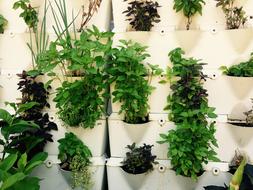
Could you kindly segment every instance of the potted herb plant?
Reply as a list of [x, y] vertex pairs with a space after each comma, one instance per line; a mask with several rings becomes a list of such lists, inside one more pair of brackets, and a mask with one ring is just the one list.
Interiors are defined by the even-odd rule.
[[123, 1], [128, 2], [128, 6], [129, 5], [126, 10], [122, 13], [126, 14], [127, 18], [126, 20], [130, 22], [131, 27], [136, 31], [150, 31], [154, 25], [154, 23], [159, 23], [160, 21], [160, 16], [158, 13], [158, 8], [161, 6], [157, 3], [159, 2], [155, 2], [148, 0], [143, 1], [137, 0], [132, 1], [126, 0]]
[[181, 11], [187, 19], [186, 24], [186, 29], [189, 30], [192, 22], [193, 17], [197, 14], [203, 15], [202, 14], [202, 8], [205, 3], [205, 1], [203, 0], [192, 0], [188, 1], [180, 0], [174, 0], [174, 4], [173, 8], [176, 12], [180, 12]]
[[91, 163], [90, 159], [92, 156], [90, 149], [85, 145], [83, 143], [80, 139], [72, 133], [66, 133], [64, 138], [58, 140], [59, 144], [59, 148], [58, 146], [59, 152], [58, 157], [61, 162], [60, 165], [61, 170], [63, 175], [70, 184], [72, 184], [72, 188], [80, 187], [82, 189], [88, 189], [92, 186], [92, 182], [93, 183], [91, 178], [92, 174], [89, 168], [89, 167]]
[[[155, 144], [154, 148], [159, 156], [158, 158], [167, 158], [162, 156], [164, 151], [160, 150], [155, 143], [157, 139], [156, 135], [159, 136], [157, 132], [165, 129], [170, 129], [173, 125], [167, 124], [163, 117], [161, 125], [156, 121], [160, 120], [159, 116], [150, 118], [149, 112], [150, 96], [155, 88], [151, 84], [152, 78], [161, 74], [162, 70], [156, 65], [152, 65], [144, 62], [149, 55], [146, 51], [146, 47], [132, 41], [120, 40], [120, 45], [116, 48], [112, 49], [111, 54], [111, 60], [108, 64], [107, 72], [110, 78], [109, 79], [112, 104], [112, 113], [109, 119], [109, 134], [111, 155], [115, 157], [122, 157], [124, 154], [124, 147], [128, 144], [135, 142], [138, 144], [143, 143]], [[118, 142], [119, 137], [122, 141]], [[159, 126], [165, 126], [162, 128]]]
[[157, 164], [157, 162], [155, 162], [156, 156], [152, 155], [152, 151], [151, 153], [152, 147], [154, 145], [148, 145], [144, 144], [143, 146], [138, 147], [137, 148], [135, 143], [131, 144], [133, 145], [128, 145], [127, 148], [130, 151], [126, 153], [126, 157], [122, 163], [122, 169], [126, 172], [130, 174], [139, 174], [146, 173], [153, 170], [153, 164]]
[[196, 180], [198, 175], [204, 170], [202, 164], [205, 164], [209, 161], [219, 161], [216, 157], [216, 153], [213, 147], [218, 146], [214, 135], [216, 130], [214, 121], [208, 123], [207, 118], [216, 118], [216, 114], [214, 112], [214, 108], [208, 106], [207, 96], [208, 97], [207, 91], [203, 87], [203, 82], [206, 77], [202, 72], [203, 65], [204, 64], [193, 58], [184, 58], [184, 51], [180, 48], [176, 48], [169, 53], [170, 60], [173, 64], [173, 68], [169, 68], [167, 72], [169, 81], [171, 82], [171, 88], [172, 92], [168, 97], [168, 105], [164, 108], [169, 111], [169, 120], [175, 123], [176, 129], [170, 131], [166, 134], [161, 134], [162, 141], [159, 143], [168, 143], [169, 146], [168, 151], [168, 157], [171, 161], [172, 166], [178, 175], [186, 176]]
[[248, 19], [244, 10], [242, 6], [240, 7], [236, 6], [236, 0], [214, 0], [217, 1], [216, 7], [221, 7], [223, 12], [224, 12], [226, 20], [226, 25], [227, 29], [238, 29], [246, 23]]

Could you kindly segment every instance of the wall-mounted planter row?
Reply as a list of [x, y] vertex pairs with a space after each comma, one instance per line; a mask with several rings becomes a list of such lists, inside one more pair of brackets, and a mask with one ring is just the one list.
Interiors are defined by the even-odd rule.
[[[8, 25], [5, 32], [20, 33], [28, 32], [28, 28], [23, 19], [18, 16], [22, 12], [19, 10], [13, 10], [13, 4], [18, 0], [7, 0], [9, 1], [4, 1], [0, 3], [0, 11], [3, 16], [8, 20]], [[88, 23], [87, 27], [95, 25], [99, 28], [104, 31], [109, 30], [110, 25], [111, 13], [111, 0], [102, 0], [102, 1], [97, 11], [95, 11], [93, 16]], [[75, 23], [77, 28], [79, 28], [81, 24], [82, 20], [82, 6], [84, 5], [85, 12], [88, 12], [89, 2], [77, 1], [66, 1], [66, 5], [68, 13], [68, 20], [73, 20], [72, 14], [72, 10], [76, 18]], [[31, 5], [39, 12], [39, 18], [42, 19], [44, 11], [44, 0], [39, 0], [41, 1], [35, 0], [37, 1], [31, 1]], [[54, 26], [54, 19], [49, 7], [47, 18], [47, 32], [53, 32], [52, 24]], [[55, 10], [56, 6], [52, 0], [51, 5]], [[59, 13], [56, 11], [56, 13], [59, 18]]]
[[121, 167], [122, 165], [122, 158], [110, 158], [107, 163], [107, 170], [109, 190], [114, 190], [120, 189], [125, 190], [131, 190], [135, 189], [142, 190], [149, 190], [158, 189], [165, 190], [169, 188], [173, 188], [173, 190], [202, 190], [203, 186], [210, 185], [210, 184], [223, 185], [230, 182], [231, 176], [223, 166], [218, 166], [212, 171], [206, 171], [199, 177], [197, 182], [195, 182], [189, 178], [178, 176], [175, 173], [171, 168], [169, 161], [165, 160], [157, 160], [158, 164], [154, 166], [154, 170], [148, 173], [140, 174], [135, 175], [126, 173]]
[[[40, 183], [41, 189], [47, 189], [51, 190], [56, 189], [72, 189], [71, 186], [71, 173], [69, 172], [64, 171], [60, 168], [58, 164], [60, 162], [50, 160], [52, 156], [50, 157], [49, 157], [46, 163], [35, 170], [32, 174], [32, 175], [37, 176], [43, 180]], [[104, 185], [105, 160], [105, 158], [103, 157], [93, 157], [91, 160], [92, 164], [89, 168], [92, 174], [92, 185], [91, 190], [94, 190], [103, 189]], [[80, 188], [75, 188], [75, 190], [80, 190]]]
[[[213, 28], [224, 29], [226, 28], [226, 23], [225, 16], [220, 7], [216, 7], [216, 1], [210, 0], [206, 0], [204, 5], [202, 9], [202, 16], [196, 14], [192, 19], [191, 29], [209, 30]], [[174, 1], [159, 0], [153, 2], [158, 2], [161, 7], [158, 7], [158, 12], [161, 21], [158, 23], [154, 23], [154, 27], [150, 31], [160, 31], [161, 29], [166, 31], [175, 30], [186, 30], [186, 24], [187, 20], [181, 12], [177, 13], [173, 9]], [[112, 0], [113, 8], [114, 30], [117, 32], [123, 32], [131, 30], [130, 23], [125, 19], [127, 18], [123, 11], [127, 10], [128, 4], [132, 0], [124, 1]], [[245, 0], [247, 1], [240, 1], [235, 1], [235, 5], [239, 6], [243, 6], [245, 11], [246, 11], [246, 15], [251, 15], [253, 9], [253, 5], [251, 1]], [[248, 18], [248, 22], [244, 25], [247, 27], [252, 27], [252, 20]]]

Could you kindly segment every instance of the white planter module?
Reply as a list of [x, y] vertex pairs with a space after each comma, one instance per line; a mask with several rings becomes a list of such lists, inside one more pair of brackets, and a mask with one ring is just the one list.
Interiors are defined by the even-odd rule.
[[225, 123], [217, 123], [216, 126], [216, 135], [215, 135], [218, 142], [219, 148], [215, 149], [218, 155], [217, 156], [221, 161], [226, 162], [231, 162], [235, 155], [235, 152], [238, 151], [246, 154], [249, 158], [249, 162], [253, 162], [253, 152], [252, 148], [253, 144], [253, 129], [249, 127], [240, 127]]
[[[60, 169], [58, 165], [59, 161], [55, 158], [52, 159], [52, 156], [50, 156], [45, 164], [34, 170], [35, 171], [31, 174], [38, 177], [42, 179], [40, 183], [40, 189], [43, 190], [55, 190], [57, 189], [72, 190], [71, 185], [71, 181], [67, 181], [63, 174], [62, 174]], [[93, 186], [90, 190], [102, 190], [104, 187], [104, 181], [105, 163], [105, 159], [102, 157], [94, 157], [91, 159], [92, 163], [90, 169], [92, 173], [92, 178]], [[68, 173], [67, 175], [72, 175]], [[79, 188], [74, 189], [79, 190]]]
[[95, 127], [92, 129], [88, 128], [88, 129], [81, 128], [81, 127], [77, 128], [73, 128], [64, 126], [63, 122], [56, 118], [58, 117], [53, 113], [49, 113], [50, 117], [51, 117], [50, 120], [54, 122], [58, 125], [58, 131], [52, 131], [54, 143], [48, 143], [46, 146], [45, 151], [52, 155], [58, 155], [58, 147], [59, 143], [57, 141], [65, 136], [65, 132], [72, 132], [76, 135], [84, 142], [84, 144], [88, 146], [91, 151], [93, 156], [96, 157], [102, 156], [105, 152], [105, 151], [107, 144], [107, 133], [106, 120], [98, 120], [96, 123]]
[[232, 77], [218, 74], [214, 72], [216, 75], [213, 80], [208, 79], [205, 84], [205, 88], [208, 90], [209, 98], [208, 96], [209, 105], [216, 108], [216, 114], [228, 115], [232, 119], [245, 119], [243, 112], [250, 110], [252, 106], [251, 99], [253, 96], [253, 86], [252, 88], [253, 77]]
[[111, 156], [114, 157], [125, 157], [125, 153], [129, 150], [125, 146], [130, 145], [135, 142], [139, 146], [143, 145], [143, 143], [154, 145], [152, 149], [152, 153], [157, 156], [157, 159], [167, 159], [168, 144], [159, 144], [156, 142], [162, 140], [160, 136], [161, 133], [166, 133], [170, 130], [174, 128], [173, 123], [167, 122], [167, 116], [162, 114], [150, 114], [150, 122], [143, 124], [128, 124], [118, 118], [117, 114], [112, 114], [109, 119], [108, 123], [109, 129], [109, 136]]
[[107, 167], [108, 185], [110, 190], [119, 190], [117, 189], [126, 190], [155, 190], [153, 189], [165, 190], [173, 188], [173, 190], [202, 190], [202, 187], [210, 184], [215, 185], [222, 185], [225, 183], [230, 181], [231, 174], [227, 173], [223, 169], [223, 165], [217, 164], [215, 172], [211, 171], [206, 172], [200, 176], [197, 182], [195, 182], [189, 178], [184, 177], [180, 176], [177, 176], [173, 170], [171, 170], [170, 162], [167, 160], [156, 160], [160, 163], [154, 166], [154, 170], [146, 174], [134, 175], [126, 173], [121, 167], [122, 165], [123, 158], [110, 158], [107, 163]]

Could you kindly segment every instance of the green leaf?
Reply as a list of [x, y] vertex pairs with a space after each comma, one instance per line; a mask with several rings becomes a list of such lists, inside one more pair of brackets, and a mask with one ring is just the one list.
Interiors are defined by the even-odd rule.
[[0, 109], [0, 119], [1, 119], [6, 122], [10, 125], [12, 121], [12, 117], [10, 113], [3, 109]]
[[12, 154], [10, 155], [6, 158], [0, 162], [0, 169], [4, 171], [8, 171], [15, 163], [17, 159], [17, 154]]
[[6, 190], [6, 189], [11, 187], [18, 182], [24, 179], [26, 176], [24, 173], [19, 172], [15, 174], [10, 176], [11, 177], [6, 178], [8, 179], [4, 181], [1, 187], [1, 190]]
[[17, 164], [18, 166], [19, 171], [23, 171], [27, 163], [27, 154], [25, 153], [21, 155], [20, 159], [19, 159]]
[[25, 167], [24, 173], [27, 174], [31, 173], [32, 170], [36, 167], [40, 165], [47, 159], [48, 155], [48, 153], [44, 152], [40, 152], [42, 153], [39, 153], [32, 158], [27, 164], [26, 169]]

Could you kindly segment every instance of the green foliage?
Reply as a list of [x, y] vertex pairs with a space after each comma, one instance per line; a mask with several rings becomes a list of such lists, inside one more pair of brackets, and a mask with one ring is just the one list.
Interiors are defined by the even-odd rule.
[[7, 19], [5, 19], [3, 15], [0, 15], [0, 34], [3, 34], [6, 27], [8, 23]]
[[27, 161], [27, 154], [25, 153], [19, 156], [19, 154], [15, 153], [16, 154], [11, 154], [7, 157], [4, 159], [0, 160], [0, 183], [2, 183], [0, 187], [0, 190], [14, 190], [12, 189], [19, 190], [27, 189], [32, 190], [39, 190], [40, 188], [39, 183], [40, 179], [36, 177], [30, 177], [29, 175], [32, 171], [35, 168], [40, 165], [45, 161], [47, 157], [47, 153], [41, 152], [43, 153], [39, 153], [33, 157], [30, 161]]
[[18, 8], [22, 9], [22, 13], [19, 16], [23, 18], [28, 27], [34, 30], [36, 30], [39, 19], [38, 21], [38, 14], [34, 7], [33, 8], [30, 4], [30, 0], [19, 0], [14, 3], [13, 8], [15, 10], [20, 9]]
[[72, 186], [75, 187], [82, 187], [84, 190], [88, 188], [92, 184], [91, 179], [91, 174], [88, 167], [90, 164], [90, 158], [92, 155], [90, 149], [85, 145], [83, 143], [77, 136], [72, 133], [65, 133], [65, 138], [58, 140], [59, 144], [59, 148], [58, 146], [59, 152], [58, 157], [61, 161], [61, 168], [70, 171], [72, 171]]
[[253, 77], [253, 53], [251, 53], [251, 56], [249, 60], [244, 62], [238, 63], [240, 64], [230, 66], [229, 68], [225, 66], [220, 67], [220, 69], [224, 72], [222, 73], [229, 76], [244, 77]]
[[225, 15], [226, 19], [227, 30], [228, 29], [236, 29], [240, 28], [240, 26], [245, 24], [248, 19], [246, 15], [246, 12], [244, 11], [242, 6], [240, 7], [236, 7], [235, 2], [235, 0], [214, 0], [217, 1], [216, 7], [221, 7]]
[[70, 165], [71, 162], [74, 156], [79, 155], [84, 159], [85, 163], [84, 165], [86, 166], [90, 164], [89, 158], [92, 156], [91, 152], [87, 146], [83, 144], [83, 143], [75, 134], [71, 133], [66, 133], [65, 136], [66, 137], [59, 140], [58, 139], [59, 145], [58, 150], [59, 148], [59, 153], [58, 157], [61, 161], [62, 164], [64, 164], [64, 168], [65, 168], [69, 169]]
[[[112, 42], [111, 38], [113, 34], [109, 32], [100, 32], [94, 25], [92, 30], [88, 29], [82, 32], [79, 39], [76, 39], [71, 42], [72, 45], [68, 47], [68, 40], [63, 42], [63, 40], [55, 42], [57, 46], [51, 45], [44, 58], [50, 61], [43, 61], [47, 64], [44, 68], [48, 72], [47, 68], [52, 68], [55, 63], [59, 63], [66, 72], [63, 74], [68, 74], [65, 68], [73, 74], [79, 74], [80, 78], [74, 81], [71, 76], [66, 77], [66, 81], [63, 82], [61, 87], [57, 89], [56, 98], [53, 100], [57, 103], [56, 106], [59, 110], [58, 113], [61, 119], [67, 124], [71, 126], [76, 126], [80, 125], [85, 128], [93, 128], [96, 122], [105, 112], [105, 102], [106, 90], [108, 86], [106, 81], [107, 77], [105, 72], [105, 68], [108, 58], [108, 54], [111, 49]], [[63, 64], [68, 63], [68, 66]]]
[[115, 84], [114, 91], [112, 92], [113, 98], [113, 102], [119, 102], [122, 104], [120, 109], [119, 114], [124, 113], [125, 121], [129, 123], [137, 123], [146, 122], [146, 118], [148, 115], [149, 108], [148, 101], [149, 96], [154, 88], [150, 85], [151, 79], [153, 75], [160, 75], [163, 71], [157, 67], [159, 66], [153, 66], [149, 64], [145, 65], [143, 64], [146, 58], [151, 56], [146, 52], [146, 47], [143, 46], [137, 43], [133, 43], [132, 41], [127, 41], [121, 40], [122, 45], [118, 48], [114, 48], [111, 52], [111, 57], [112, 59], [109, 63], [107, 72], [110, 76], [109, 82]]
[[184, 176], [188, 176], [196, 179], [198, 174], [203, 171], [202, 164], [204, 163], [208, 163], [209, 160], [213, 161], [217, 161], [216, 154], [213, 148], [214, 146], [218, 146], [214, 136], [215, 130], [215, 122], [208, 122], [206, 118], [216, 118], [215, 109], [208, 106], [207, 96], [208, 97], [207, 91], [203, 87], [203, 81], [205, 77], [202, 72], [203, 64], [198, 60], [191, 58], [187, 59], [183, 57], [184, 53], [181, 48], [177, 48], [169, 53], [170, 59], [173, 64], [173, 68], [168, 70], [168, 78], [172, 80], [171, 85], [172, 94], [168, 96], [168, 104], [165, 109], [170, 111], [169, 116], [170, 121], [174, 122], [176, 126], [176, 130], [171, 130], [166, 134], [161, 134], [162, 141], [160, 143], [169, 143], [168, 158], [171, 158], [171, 163], [176, 173]]
[[[154, 2], [147, 0], [143, 1], [137, 0], [133, 0], [135, 1], [131, 1], [128, 3], [129, 5], [127, 8], [123, 13], [125, 13], [128, 18], [125, 20], [130, 21], [130, 25], [137, 31], [150, 31], [153, 26], [154, 26], [153, 23], [159, 23], [160, 21], [160, 17], [157, 9], [161, 6], [159, 6], [158, 2]], [[128, 0], [123, 0], [126, 1], [130, 1]]]
[[127, 172], [133, 174], [138, 174], [147, 172], [153, 170], [153, 164], [158, 164], [155, 161], [156, 156], [152, 155], [152, 152], [151, 152], [153, 145], [148, 145], [144, 144], [143, 146], [138, 147], [137, 148], [135, 143], [131, 144], [133, 145], [129, 145], [125, 148], [128, 148], [130, 151], [126, 153], [126, 157], [122, 163], [123, 164], [122, 168]]
[[188, 31], [192, 22], [192, 17], [196, 15], [198, 12], [201, 16], [202, 14], [202, 7], [205, 3], [205, 1], [203, 0], [174, 0], [174, 4], [173, 9], [177, 11], [176, 12], [182, 11], [184, 15], [187, 19], [187, 23], [186, 27]]

